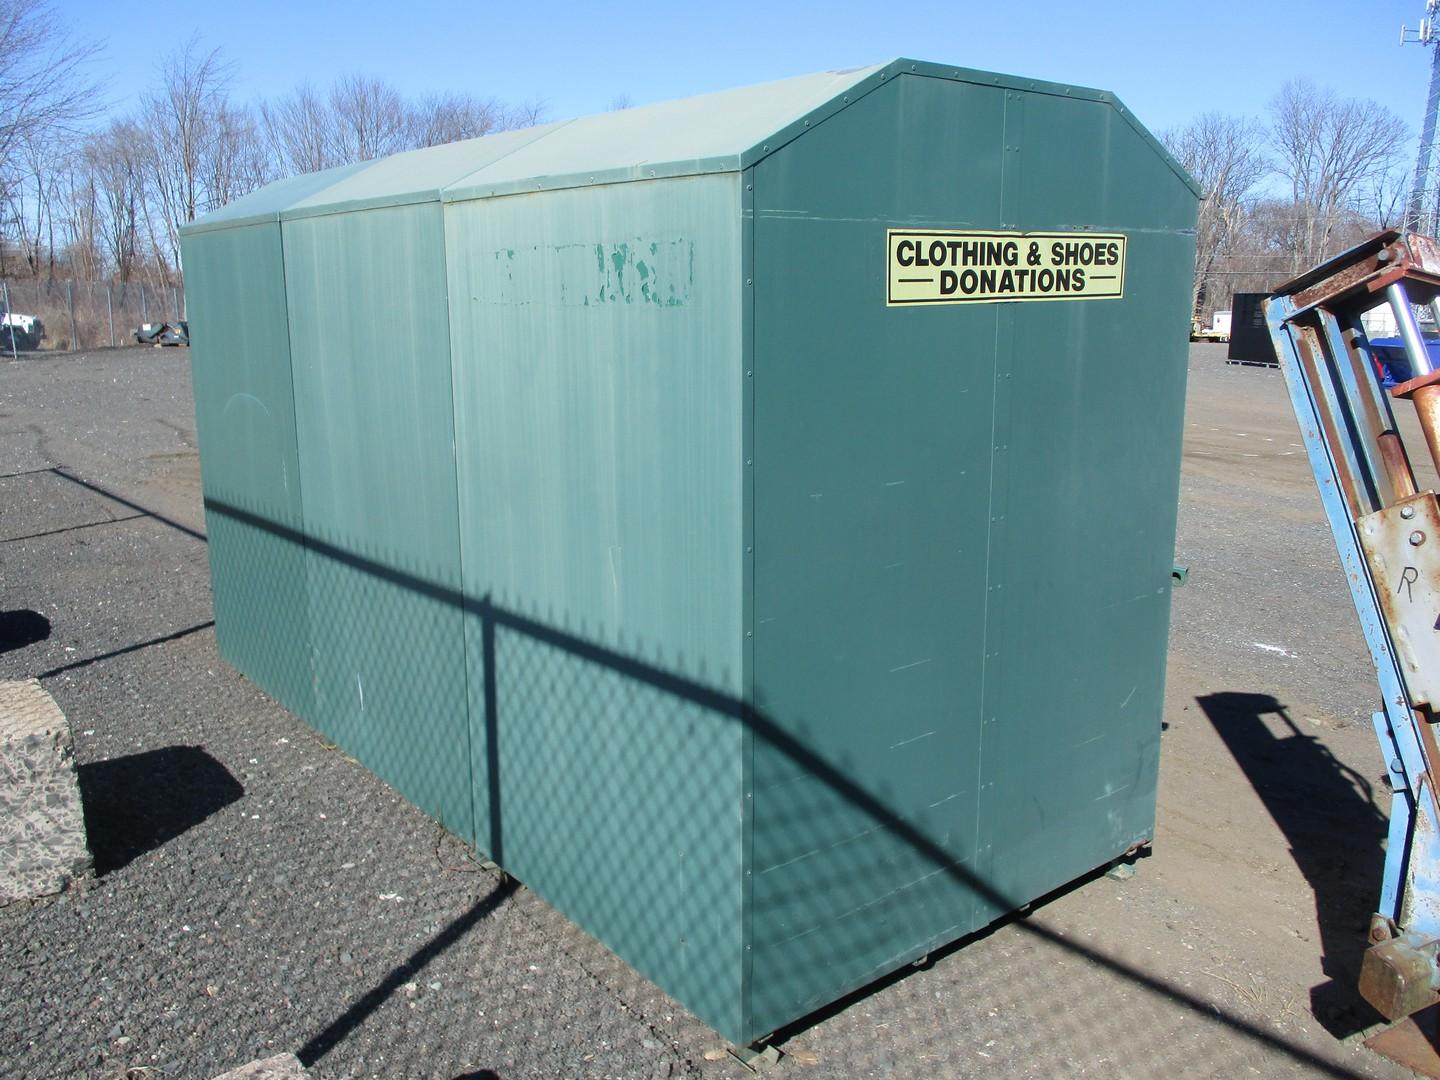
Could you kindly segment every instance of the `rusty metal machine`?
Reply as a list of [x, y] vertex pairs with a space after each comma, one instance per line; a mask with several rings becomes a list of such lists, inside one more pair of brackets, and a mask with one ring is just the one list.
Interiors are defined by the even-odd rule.
[[[1399, 1021], [1440, 1002], [1440, 813], [1436, 792], [1440, 751], [1435, 725], [1440, 721], [1440, 503], [1434, 490], [1422, 490], [1394, 412], [1406, 400], [1413, 405], [1430, 458], [1440, 469], [1440, 369], [1433, 362], [1414, 312], [1428, 305], [1440, 325], [1440, 241], [1388, 230], [1282, 286], [1265, 303], [1266, 316], [1312, 468], [1377, 674], [1384, 706], [1373, 718], [1393, 792], [1385, 871], [1360, 978], [1360, 993], [1386, 1018]], [[1387, 304], [1395, 316], [1410, 371], [1387, 391], [1361, 322], [1362, 313]]]

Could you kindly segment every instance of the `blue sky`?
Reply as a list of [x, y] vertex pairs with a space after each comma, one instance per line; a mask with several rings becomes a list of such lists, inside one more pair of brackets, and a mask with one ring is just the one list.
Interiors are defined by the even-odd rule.
[[235, 65], [234, 92], [243, 99], [280, 94], [306, 79], [319, 86], [348, 73], [378, 74], [410, 95], [452, 88], [509, 101], [544, 99], [547, 120], [601, 111], [620, 94], [636, 105], [830, 68], [856, 66], [900, 55], [1115, 90], [1146, 124], [1158, 131], [1209, 109], [1257, 114], [1285, 80], [1304, 75], [1350, 96], [1374, 98], [1418, 130], [1430, 65], [1429, 50], [1397, 44], [1401, 22], [1414, 26], [1424, 12], [1423, 0], [1313, 0], [1309, 2], [1071, 4], [974, 2], [910, 5], [841, 0], [824, 6], [731, 0], [725, 3], [464, 4], [416, 0], [327, 4], [305, 0], [238, 0], [228, 3], [169, 0], [58, 0], [57, 8], [70, 23], [105, 46], [95, 68], [116, 111], [124, 111], [156, 77], [152, 58], [198, 31], [206, 46], [220, 46]]

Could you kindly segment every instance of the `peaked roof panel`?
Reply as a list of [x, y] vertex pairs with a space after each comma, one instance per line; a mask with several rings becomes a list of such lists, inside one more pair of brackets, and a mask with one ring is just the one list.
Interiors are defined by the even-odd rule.
[[321, 189], [312, 192], [292, 203], [288, 209], [298, 215], [305, 211], [350, 209], [383, 204], [439, 199], [439, 192], [455, 181], [482, 169], [574, 122], [563, 121], [529, 128], [500, 132], [482, 137], [396, 154], [366, 162], [362, 168]]
[[185, 227], [187, 233], [263, 220], [343, 212], [368, 207], [437, 200], [454, 201], [531, 190], [742, 169], [802, 133], [807, 127], [896, 76], [943, 78], [1102, 102], [1117, 110], [1186, 184], [1199, 194], [1192, 179], [1114, 96], [1106, 92], [904, 59], [881, 65], [820, 73], [482, 137], [277, 181]]
[[820, 73], [481, 137], [276, 181], [188, 225], [184, 231], [193, 232], [283, 217], [297, 217], [442, 198], [480, 197], [503, 190], [544, 187], [546, 178], [589, 176], [616, 178], [738, 169], [743, 153], [880, 69], [875, 67]]
[[743, 153], [850, 89], [881, 67], [874, 66], [844, 71], [831, 71], [577, 119], [545, 138], [450, 185], [445, 197], [458, 199], [525, 187], [545, 187], [547, 178], [632, 178], [739, 169]]
[[331, 185], [368, 167], [372, 163], [362, 162], [294, 176], [274, 181], [188, 224], [182, 231], [187, 232], [210, 228], [239, 226], [256, 222], [277, 220], [279, 213]]

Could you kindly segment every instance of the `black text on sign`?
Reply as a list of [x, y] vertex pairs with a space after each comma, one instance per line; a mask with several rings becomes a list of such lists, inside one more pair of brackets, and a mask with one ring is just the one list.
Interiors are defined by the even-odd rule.
[[994, 232], [887, 230], [887, 305], [1047, 300], [1118, 299], [1124, 294], [1126, 239], [1124, 234], [1076, 233], [998, 233]]

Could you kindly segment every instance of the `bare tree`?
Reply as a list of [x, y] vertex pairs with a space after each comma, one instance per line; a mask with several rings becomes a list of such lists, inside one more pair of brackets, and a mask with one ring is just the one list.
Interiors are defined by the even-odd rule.
[[179, 230], [207, 207], [205, 166], [214, 132], [214, 119], [222, 104], [229, 72], [217, 48], [203, 53], [194, 37], [187, 45], [163, 64], [161, 88], [143, 100], [143, 116], [150, 140], [150, 188], [157, 215], [163, 222], [166, 252], [171, 268], [179, 269]]
[[424, 98], [407, 108], [409, 119], [409, 135], [406, 148], [420, 148], [482, 136], [497, 131], [534, 126], [543, 115], [544, 105], [538, 101], [508, 107], [493, 99], [479, 99], [465, 94], [444, 94]]
[[409, 131], [406, 144], [411, 148], [420, 148], [480, 137], [500, 128], [504, 120], [504, 111], [496, 102], [459, 94], [441, 94], [422, 99], [408, 110]]
[[274, 170], [258, 125], [250, 110], [233, 106], [221, 99], [212, 116], [202, 155], [206, 209], [216, 209], [254, 190], [274, 177]]
[[272, 158], [280, 174], [292, 175], [319, 171], [341, 163], [333, 157], [330, 132], [329, 108], [309, 84], [301, 84], [288, 96], [260, 106], [261, 123]]
[[538, 99], [533, 99], [510, 107], [504, 111], [503, 119], [500, 127], [505, 130], [526, 128], [538, 125], [543, 119], [547, 106], [545, 101]]
[[1196, 267], [1192, 309], [1196, 316], [1227, 292], [1216, 275], [1222, 260], [1232, 251], [1244, 221], [1247, 199], [1270, 168], [1262, 149], [1263, 131], [1257, 123], [1247, 118], [1207, 112], [1185, 126], [1165, 133], [1162, 138], [1170, 151], [1193, 176], [1202, 189], [1203, 199], [1198, 214], [1196, 240]]
[[509, 107], [495, 100], [454, 93], [431, 95], [409, 103], [390, 85], [377, 79], [351, 75], [335, 83], [325, 97], [304, 83], [287, 96], [259, 106], [259, 126], [278, 175], [293, 175], [371, 159], [392, 153], [480, 137], [498, 130], [535, 125], [543, 112], [543, 103], [535, 102]]
[[99, 102], [97, 88], [87, 69], [98, 47], [74, 36], [44, 0], [0, 0], [0, 54], [5, 60], [0, 72], [0, 162], [8, 166], [17, 143], [40, 135], [70, 131], [96, 111]]
[[343, 163], [369, 160], [407, 149], [409, 128], [406, 106], [398, 91], [381, 80], [359, 76], [348, 76], [335, 83], [330, 96], [331, 113], [330, 136], [334, 156]]
[[92, 279], [100, 275], [103, 262], [100, 250], [101, 203], [95, 178], [82, 164], [72, 163], [73, 167], [66, 172], [65, 214], [62, 224], [62, 235], [65, 259], [72, 276]]
[[65, 142], [98, 107], [98, 92], [87, 68], [98, 47], [75, 36], [44, 0], [0, 0], [0, 54], [5, 60], [0, 72], [0, 202], [5, 209], [5, 231], [23, 255], [28, 271], [38, 274], [44, 266], [53, 266], [56, 212], [63, 214], [61, 172]]
[[[116, 120], [53, 160], [41, 151], [66, 146], [65, 139], [30, 137], [17, 142], [4, 167], [12, 188], [0, 185], [0, 203], [15, 244], [34, 272], [61, 249], [74, 259], [70, 273], [97, 274], [107, 267], [122, 281], [153, 273], [169, 284], [179, 267], [179, 231], [197, 216], [224, 205], [279, 175], [314, 171], [408, 149], [442, 144], [537, 122], [544, 108], [539, 101], [515, 106], [464, 94], [439, 94], [411, 102], [382, 80], [357, 76], [342, 79], [322, 94], [303, 84], [288, 96], [249, 109], [228, 97], [230, 67], [217, 49], [203, 50], [195, 38], [162, 63], [159, 84], [143, 97], [136, 118]], [[0, 16], [15, 11], [48, 13], [39, 0], [0, 0]], [[0, 84], [0, 117], [3, 121], [4, 87]]]
[[9, 178], [4, 187], [6, 210], [11, 232], [19, 248], [26, 271], [34, 277], [53, 269], [55, 220], [57, 213], [64, 214], [62, 176], [65, 166], [65, 152], [61, 140], [52, 130], [26, 132], [12, 143], [6, 169]]
[[1405, 124], [1389, 110], [1374, 102], [1339, 98], [1334, 92], [1302, 80], [1288, 82], [1271, 102], [1270, 142], [1276, 158], [1277, 171], [1289, 181], [1298, 227], [1292, 269], [1298, 271], [1316, 263], [1333, 252], [1332, 241], [1338, 225], [1353, 200], [1365, 187], [1392, 170], [1408, 134]]
[[145, 188], [147, 141], [139, 126], [131, 120], [116, 120], [104, 131], [87, 140], [83, 156], [84, 166], [97, 203], [95, 230], [112, 269], [120, 281], [127, 282], [134, 276], [140, 253], [141, 224], [146, 192]]
[[1399, 227], [1404, 217], [1411, 183], [1411, 170], [1392, 167], [1364, 183], [1355, 200], [1355, 208], [1359, 214], [1374, 224], [1375, 229]]

